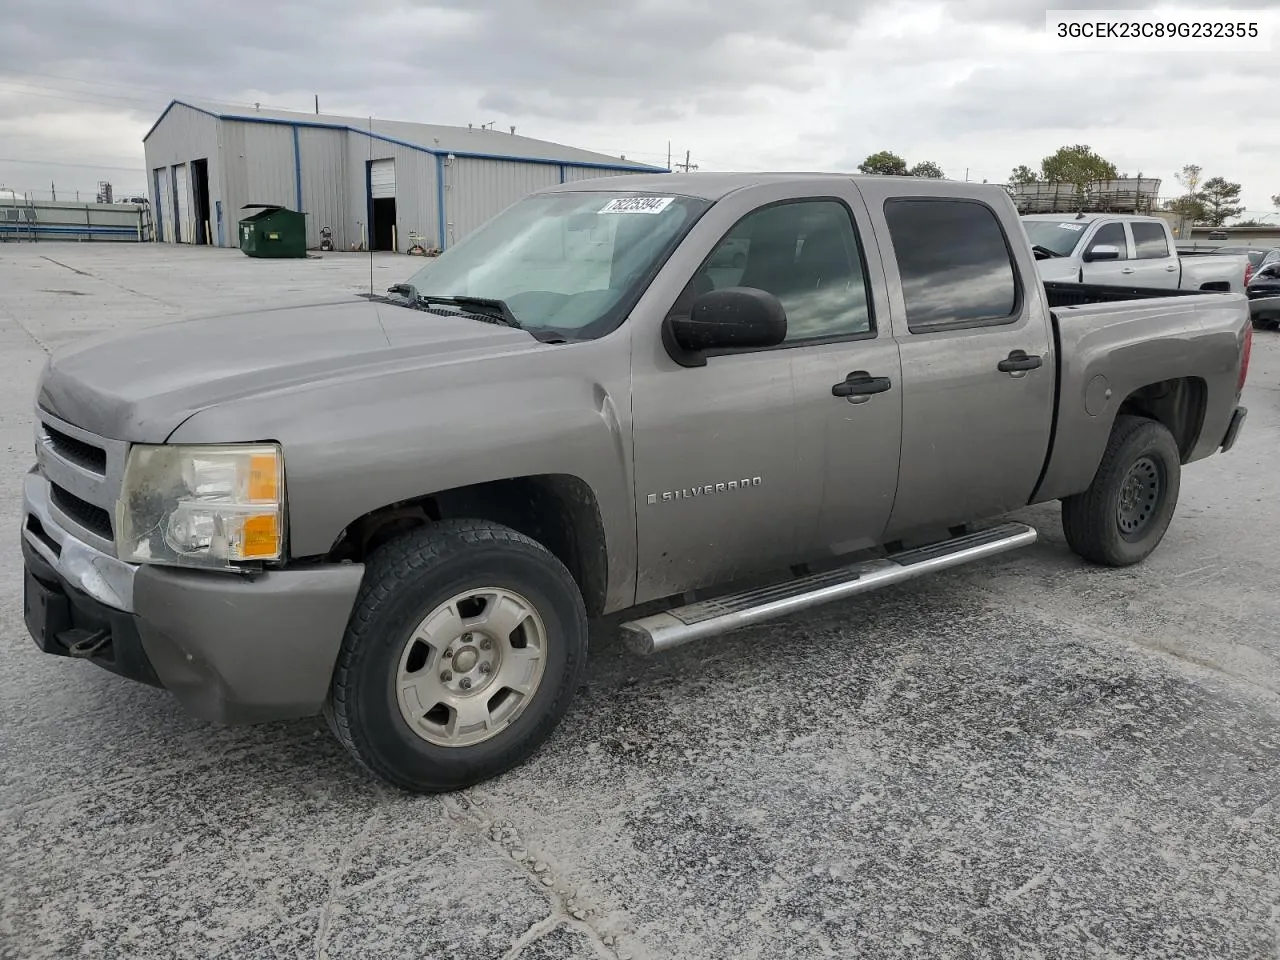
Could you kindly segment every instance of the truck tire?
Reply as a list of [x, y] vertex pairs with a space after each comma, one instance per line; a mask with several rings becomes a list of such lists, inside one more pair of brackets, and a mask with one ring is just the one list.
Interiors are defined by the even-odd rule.
[[408, 533], [385, 544], [372, 554], [340, 651], [324, 712], [337, 738], [370, 773], [393, 785], [414, 793], [448, 792], [487, 780], [526, 760], [547, 738], [565, 714], [583, 674], [587, 649], [587, 617], [580, 592], [565, 566], [542, 545], [507, 527], [485, 521], [449, 520]]
[[1062, 500], [1062, 523], [1068, 546], [1082, 558], [1100, 565], [1116, 567], [1132, 565], [1144, 560], [1160, 543], [1175, 512], [1180, 486], [1180, 453], [1170, 430], [1154, 420], [1123, 414], [1118, 417], [1092, 483], [1085, 491]]

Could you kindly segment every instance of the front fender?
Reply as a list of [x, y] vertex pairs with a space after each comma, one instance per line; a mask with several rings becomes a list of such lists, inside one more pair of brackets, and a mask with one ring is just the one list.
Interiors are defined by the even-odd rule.
[[588, 343], [552, 346], [525, 354], [318, 384], [215, 406], [195, 414], [168, 439], [173, 443], [276, 441], [284, 450], [290, 556], [299, 557], [326, 555], [345, 528], [361, 516], [388, 505], [471, 484], [539, 474], [569, 474], [590, 486], [600, 511], [609, 559], [608, 605], [631, 603], [635, 580], [635, 513], [631, 468], [630, 369], [623, 338], [612, 336]]

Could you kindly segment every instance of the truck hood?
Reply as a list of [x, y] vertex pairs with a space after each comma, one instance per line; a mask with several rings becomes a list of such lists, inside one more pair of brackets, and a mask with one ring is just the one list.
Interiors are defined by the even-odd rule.
[[1078, 278], [1079, 265], [1073, 258], [1067, 257], [1049, 258], [1036, 261], [1036, 268], [1042, 282], [1075, 282]]
[[227, 401], [354, 377], [376, 375], [380, 369], [435, 366], [520, 350], [539, 350], [541, 346], [529, 333], [460, 316], [442, 316], [391, 304], [353, 298], [342, 301], [222, 315], [175, 322], [122, 335], [93, 338], [57, 352], [49, 360], [39, 385], [37, 405], [63, 420], [103, 437], [136, 442], [162, 442], [184, 421], [202, 409]]

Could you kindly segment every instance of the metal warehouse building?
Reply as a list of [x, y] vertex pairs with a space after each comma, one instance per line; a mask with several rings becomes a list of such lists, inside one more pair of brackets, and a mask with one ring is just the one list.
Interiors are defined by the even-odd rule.
[[527, 193], [557, 183], [665, 169], [485, 128], [466, 128], [256, 109], [238, 109], [208, 102], [172, 101], [143, 139], [157, 240], [237, 247], [237, 226], [247, 204], [276, 204], [306, 213], [308, 247], [318, 247], [321, 227], [330, 226], [336, 249], [368, 248], [406, 251], [415, 233], [426, 246], [445, 248]]

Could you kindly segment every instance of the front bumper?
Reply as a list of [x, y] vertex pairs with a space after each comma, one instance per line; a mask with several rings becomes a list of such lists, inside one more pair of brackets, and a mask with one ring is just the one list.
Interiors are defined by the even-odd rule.
[[46, 653], [87, 659], [122, 676], [170, 689], [190, 714], [202, 719], [231, 724], [315, 715], [323, 705], [345, 629], [364, 572], [361, 564], [330, 564], [271, 571], [249, 576], [124, 563], [72, 537], [49, 514], [49, 482], [35, 470], [24, 480], [24, 609], [28, 630]]

